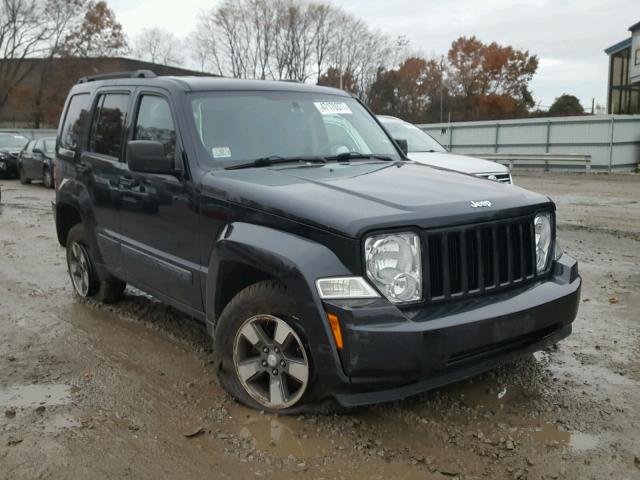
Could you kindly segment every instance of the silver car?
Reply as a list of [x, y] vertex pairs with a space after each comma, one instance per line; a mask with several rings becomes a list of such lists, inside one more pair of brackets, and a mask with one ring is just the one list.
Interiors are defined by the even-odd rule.
[[509, 168], [496, 162], [473, 157], [454, 154], [449, 152], [440, 144], [428, 134], [414, 125], [392, 116], [379, 115], [378, 118], [393, 138], [406, 140], [408, 149], [407, 156], [414, 161], [428, 165], [450, 169], [478, 176], [503, 183], [509, 184], [513, 183]]

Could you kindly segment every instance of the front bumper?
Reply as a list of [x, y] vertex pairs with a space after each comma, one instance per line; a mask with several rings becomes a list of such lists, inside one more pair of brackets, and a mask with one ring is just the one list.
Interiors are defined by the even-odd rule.
[[325, 310], [337, 315], [342, 325], [345, 347], [340, 353], [340, 362], [347, 381], [338, 386], [332, 394], [345, 407], [400, 399], [481, 373], [499, 364], [546, 347], [569, 335], [578, 309], [581, 283], [576, 260], [564, 254], [555, 264], [550, 277], [542, 281], [483, 297], [436, 305], [400, 309], [383, 299], [325, 302]]
[[4, 155], [0, 160], [0, 176], [13, 176], [17, 175], [18, 169], [18, 160], [16, 157], [9, 155]]

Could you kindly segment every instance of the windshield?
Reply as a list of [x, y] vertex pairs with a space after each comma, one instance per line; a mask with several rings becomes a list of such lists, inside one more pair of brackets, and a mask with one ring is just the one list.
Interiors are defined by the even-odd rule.
[[191, 103], [197, 133], [209, 161], [222, 162], [225, 166], [267, 157], [293, 158], [298, 157], [328, 157], [351, 152], [372, 155], [383, 155], [398, 161], [400, 156], [388, 137], [366, 110], [354, 98], [309, 93], [260, 91], [256, 92], [213, 92], [194, 96]]
[[430, 136], [419, 128], [409, 123], [402, 121], [391, 121], [380, 119], [383, 124], [394, 139], [406, 139], [408, 144], [408, 152], [428, 152], [432, 151], [439, 152], [446, 152], [446, 149]]
[[56, 142], [55, 138], [50, 138], [52, 139], [44, 139], [44, 141], [43, 141], [45, 153], [53, 153], [55, 150], [55, 142]]
[[17, 149], [21, 149], [28, 143], [28, 139], [22, 135], [4, 134], [0, 134], [0, 148]]

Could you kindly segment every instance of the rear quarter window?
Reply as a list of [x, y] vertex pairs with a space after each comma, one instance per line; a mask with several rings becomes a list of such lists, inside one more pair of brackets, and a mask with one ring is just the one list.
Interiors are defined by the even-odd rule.
[[78, 94], [71, 97], [66, 113], [64, 122], [62, 126], [60, 138], [60, 146], [65, 149], [75, 152], [80, 141], [82, 130], [88, 119], [90, 107], [90, 95], [88, 94]]

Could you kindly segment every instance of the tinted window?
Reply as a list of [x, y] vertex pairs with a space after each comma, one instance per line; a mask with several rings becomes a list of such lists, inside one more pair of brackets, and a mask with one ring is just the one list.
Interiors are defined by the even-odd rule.
[[[396, 150], [388, 137], [362, 105], [355, 98], [327, 95], [320, 93], [286, 92], [213, 92], [193, 96], [192, 107], [197, 133], [210, 160], [218, 162], [242, 162], [272, 155], [286, 157], [313, 156], [328, 156], [353, 150], [362, 153], [374, 153], [399, 158]], [[334, 145], [329, 138], [329, 127], [332, 131]]]
[[99, 97], [91, 131], [89, 150], [93, 152], [110, 156], [121, 159], [122, 144], [124, 125], [129, 99], [129, 94], [113, 93], [115, 94], [104, 94]]
[[173, 157], [175, 153], [176, 137], [176, 133], [171, 113], [170, 107], [166, 99], [158, 96], [150, 95], [144, 95], [141, 100], [135, 128], [134, 137], [135, 140], [148, 140], [157, 141], [163, 144], [165, 148], [165, 154], [169, 157]]
[[75, 151], [79, 142], [82, 129], [86, 122], [88, 116], [90, 101], [90, 94], [80, 94], [72, 97], [69, 103], [64, 123], [62, 127], [60, 144], [63, 148]]

